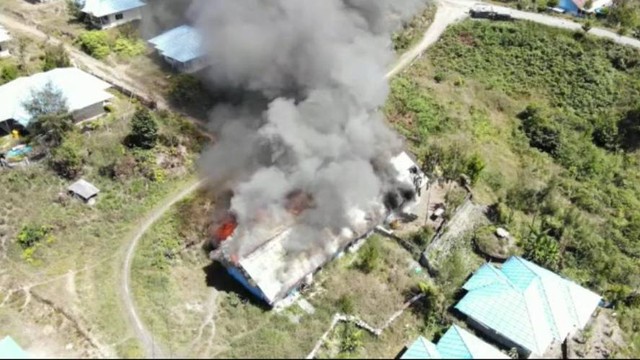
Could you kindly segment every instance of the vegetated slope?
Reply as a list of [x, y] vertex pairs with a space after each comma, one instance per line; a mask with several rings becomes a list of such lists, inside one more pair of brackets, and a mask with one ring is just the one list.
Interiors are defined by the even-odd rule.
[[500, 23], [468, 21], [452, 27], [429, 53], [429, 57], [416, 65], [409, 74], [394, 81], [392, 85], [392, 96], [386, 110], [391, 120], [409, 137], [429, 168], [436, 160], [445, 176], [454, 177], [461, 173], [472, 173], [477, 180], [476, 189], [483, 199], [492, 201], [496, 221], [508, 227], [518, 239], [524, 256], [567, 275], [601, 293], [624, 313], [620, 321], [635, 345], [629, 351], [640, 351], [640, 338], [635, 332], [640, 322], [640, 158], [640, 52], [578, 33], [553, 29], [530, 23]]

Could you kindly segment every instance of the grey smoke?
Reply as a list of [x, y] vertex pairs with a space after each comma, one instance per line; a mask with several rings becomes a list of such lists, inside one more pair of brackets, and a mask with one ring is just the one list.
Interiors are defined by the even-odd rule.
[[[320, 248], [327, 228], [336, 231], [348, 224], [347, 211], [353, 207], [367, 209], [388, 185], [393, 172], [384, 168], [389, 158], [401, 149], [401, 140], [387, 126], [379, 110], [388, 96], [388, 87], [384, 77], [388, 66], [394, 58], [389, 35], [403, 20], [418, 12], [425, 0], [202, 0], [193, 2], [187, 12], [190, 21], [203, 33], [210, 66], [206, 72], [206, 80], [215, 86], [238, 88], [260, 93], [267, 100], [262, 107], [249, 104], [216, 107], [211, 113], [211, 125], [220, 139], [201, 159], [202, 171], [216, 183], [231, 186], [234, 192], [231, 205], [245, 231], [252, 231], [253, 221], [266, 211], [275, 223], [288, 215], [283, 209], [285, 195], [296, 188], [312, 193], [316, 207], [304, 213], [291, 238], [290, 251], [303, 251]], [[253, 248], [248, 239], [238, 251]]]

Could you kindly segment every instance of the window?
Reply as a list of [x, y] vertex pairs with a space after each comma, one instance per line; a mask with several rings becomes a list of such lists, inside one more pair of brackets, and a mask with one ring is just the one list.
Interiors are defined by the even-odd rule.
[[119, 14], [115, 14], [115, 19], [118, 20], [122, 20], [124, 16], [123, 15], [122, 13], [117, 13]]

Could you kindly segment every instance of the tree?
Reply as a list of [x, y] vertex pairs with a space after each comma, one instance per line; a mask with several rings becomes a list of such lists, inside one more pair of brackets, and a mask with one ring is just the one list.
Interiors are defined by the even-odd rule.
[[465, 174], [469, 177], [471, 184], [475, 184], [485, 167], [485, 163], [481, 157], [476, 154], [474, 154], [466, 160], [466, 167]]
[[587, 20], [582, 26], [582, 30], [586, 33], [588, 33], [592, 28], [592, 22], [591, 20]]
[[81, 153], [81, 148], [78, 141], [72, 138], [71, 138], [64, 141], [60, 146], [53, 150], [51, 159], [50, 160], [50, 165], [53, 170], [61, 176], [68, 179], [74, 179], [78, 177], [82, 171], [85, 159]]
[[553, 270], [557, 268], [558, 263], [560, 259], [560, 254], [558, 241], [549, 235], [548, 236], [548, 231], [541, 231], [532, 228], [528, 239], [526, 240], [524, 248], [524, 257], [542, 266], [549, 268]]
[[131, 131], [126, 140], [127, 145], [131, 147], [139, 147], [145, 149], [152, 149], [156, 144], [158, 136], [158, 125], [155, 119], [149, 111], [149, 110], [143, 107], [139, 107], [133, 116], [131, 123]]
[[522, 120], [522, 126], [531, 146], [550, 154], [555, 155], [560, 145], [560, 130], [558, 127], [557, 123], [551, 120], [542, 108], [536, 105], [530, 105], [517, 116]]
[[59, 68], [67, 67], [71, 66], [71, 62], [68, 54], [63, 44], [56, 46], [47, 46], [45, 49], [43, 68], [43, 71], [47, 71], [52, 69]]
[[73, 129], [73, 119], [69, 112], [66, 99], [60, 90], [56, 89], [50, 81], [41, 90], [32, 90], [30, 99], [22, 104], [32, 118], [29, 129], [32, 135], [42, 137], [45, 142], [54, 147], [60, 144], [67, 133]]
[[628, 151], [633, 151], [640, 148], [640, 105], [633, 109], [628, 111], [622, 119], [618, 123], [618, 132], [620, 137], [620, 141], [624, 149]]
[[66, 0], [67, 10], [69, 14], [72, 18], [76, 19], [81, 22], [84, 21], [86, 15], [81, 10], [84, 4], [84, 0]]
[[547, 6], [553, 8], [558, 6], [559, 4], [559, 0], [548, 0], [547, 2]]

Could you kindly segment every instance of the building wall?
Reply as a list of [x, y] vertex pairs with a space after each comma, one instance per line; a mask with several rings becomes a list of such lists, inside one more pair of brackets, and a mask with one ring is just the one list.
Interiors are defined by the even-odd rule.
[[[106, 23], [100, 18], [92, 18], [92, 23], [96, 26], [103, 29], [111, 28], [136, 20], [142, 20], [142, 8], [138, 8], [116, 14], [111, 14], [106, 17]], [[116, 19], [116, 15], [120, 15], [118, 14], [123, 14], [123, 18], [118, 20]]]
[[90, 119], [105, 114], [104, 107], [104, 103], [100, 102], [75, 111], [72, 114], [75, 122], [78, 122]]
[[244, 287], [253, 295], [258, 298], [268, 303], [265, 296], [260, 289], [256, 287], [251, 285], [248, 280], [240, 270], [236, 268], [231, 266], [227, 266], [226, 269], [229, 274]]

